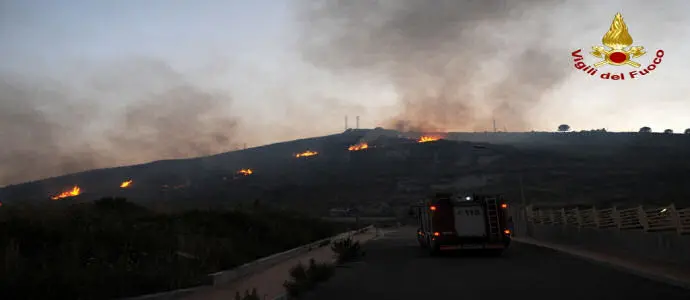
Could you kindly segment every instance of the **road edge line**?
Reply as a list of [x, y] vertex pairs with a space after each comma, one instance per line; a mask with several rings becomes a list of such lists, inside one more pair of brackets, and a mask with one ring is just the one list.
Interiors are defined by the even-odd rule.
[[597, 257], [596, 253], [582, 253], [586, 251], [579, 251], [565, 247], [560, 245], [533, 240], [513, 237], [513, 241], [520, 243], [532, 245], [539, 247], [551, 249], [595, 263], [605, 265], [618, 270], [651, 280], [690, 290], [690, 281], [672, 275], [661, 273], [651, 270], [645, 269], [641, 267], [626, 265], [622, 263], [614, 261], [611, 261], [601, 257]]

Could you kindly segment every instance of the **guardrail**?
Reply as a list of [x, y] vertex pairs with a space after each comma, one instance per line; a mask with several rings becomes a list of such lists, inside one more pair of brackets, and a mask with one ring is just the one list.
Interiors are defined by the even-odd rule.
[[690, 234], [690, 208], [680, 209], [676, 208], [674, 204], [663, 207], [651, 208], [647, 208], [640, 206], [629, 208], [621, 208], [615, 207], [604, 209], [598, 209], [594, 207], [584, 209], [578, 208], [567, 209], [563, 208], [558, 209], [550, 208], [536, 208], [527, 205], [526, 210], [527, 221], [536, 224], [548, 224], [568, 226], [573, 226], [581, 228], [616, 228], [620, 230], [642, 230], [647, 232], [675, 231], [680, 235]]
[[[247, 263], [230, 270], [221, 271], [207, 275], [212, 278], [212, 286], [216, 286], [223, 285], [240, 280], [248, 276], [268, 269], [280, 263], [320, 247], [330, 246], [333, 241], [351, 236], [358, 233], [362, 233], [374, 227], [371, 225], [366, 227], [346, 232], [285, 251]], [[198, 287], [164, 292], [128, 298], [124, 300], [149, 300], [170, 299], [193, 293], [197, 290], [209, 286], [200, 286]]]

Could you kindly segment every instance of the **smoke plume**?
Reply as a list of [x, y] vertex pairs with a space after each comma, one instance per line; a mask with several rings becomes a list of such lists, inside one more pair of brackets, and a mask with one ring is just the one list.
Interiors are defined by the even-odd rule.
[[[79, 70], [85, 74], [79, 79], [71, 78], [71, 84], [33, 77], [19, 76], [15, 74], [0, 74], [0, 167], [0, 185], [16, 183], [91, 169], [163, 159], [181, 158], [219, 153], [230, 149], [235, 142], [233, 138], [238, 121], [235, 117], [227, 115], [227, 108], [231, 101], [230, 96], [209, 91], [192, 82], [162, 62], [151, 59], [134, 59], [87, 70]], [[104, 101], [122, 103], [120, 108], [109, 102], [108, 111], [102, 111], [96, 104]]]
[[568, 67], [553, 56], [563, 57], [563, 51], [556, 51], [544, 42], [549, 40], [549, 27], [545, 25], [549, 7], [562, 2], [558, 1], [452, 0], [440, 1], [392, 0], [388, 1], [372, 0], [351, 1], [343, 0], [298, 0], [298, 16], [303, 25], [300, 47], [305, 60], [317, 66], [337, 73], [354, 72], [382, 76], [393, 84], [399, 97], [400, 111], [386, 124], [400, 130], [432, 131], [455, 130], [483, 130], [490, 126], [493, 117], [514, 130], [529, 129], [529, 113], [540, 101], [543, 95], [562, 82], [570, 73]]

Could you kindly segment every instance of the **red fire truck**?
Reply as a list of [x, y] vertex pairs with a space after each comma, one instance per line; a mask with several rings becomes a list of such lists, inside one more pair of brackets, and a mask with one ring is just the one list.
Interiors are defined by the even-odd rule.
[[508, 213], [508, 206], [500, 195], [478, 195], [460, 196], [449, 193], [437, 193], [429, 200], [423, 201], [417, 205], [413, 206], [413, 214], [417, 216], [419, 227], [417, 231], [417, 237], [420, 247], [428, 249], [430, 254], [434, 255], [446, 250], [481, 249], [497, 255], [501, 254], [510, 244], [512, 231], [511, 219]]

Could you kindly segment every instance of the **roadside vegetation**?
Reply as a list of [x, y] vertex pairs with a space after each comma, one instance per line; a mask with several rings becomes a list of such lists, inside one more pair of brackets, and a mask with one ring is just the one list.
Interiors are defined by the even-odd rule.
[[328, 280], [333, 276], [335, 269], [335, 265], [330, 263], [317, 263], [314, 259], [310, 259], [309, 266], [305, 267], [301, 262], [289, 270], [290, 278], [283, 285], [285, 288], [289, 299], [294, 299], [298, 298], [314, 288], [320, 283]]
[[239, 291], [237, 291], [235, 295], [234, 300], [261, 300], [261, 298], [259, 296], [256, 288], [255, 288], [251, 290], [251, 293], [249, 290], [245, 290], [245, 292], [243, 296], [241, 296]]
[[0, 290], [5, 295], [14, 295], [19, 299], [108, 299], [133, 296], [189, 287], [209, 283], [207, 274], [232, 268], [250, 261], [331, 236], [341, 230], [337, 225], [289, 212], [257, 208], [223, 211], [191, 211], [169, 214], [157, 213], [122, 199], [105, 198], [91, 203], [77, 204], [57, 210], [3, 207], [0, 217]]
[[[345, 264], [362, 258], [365, 254], [361, 247], [359, 242], [354, 240], [351, 236], [343, 239], [333, 241], [331, 248], [334, 254], [334, 262], [317, 262], [313, 259], [309, 260], [309, 265], [305, 267], [301, 262], [290, 269], [289, 273], [290, 279], [284, 282], [283, 286], [289, 299], [298, 299], [321, 283], [327, 281], [334, 275], [336, 266]], [[357, 233], [365, 233], [364, 228]]]
[[331, 245], [331, 248], [334, 253], [338, 264], [342, 264], [360, 259], [365, 253], [362, 249], [359, 242], [354, 240], [350, 237], [336, 241]]

